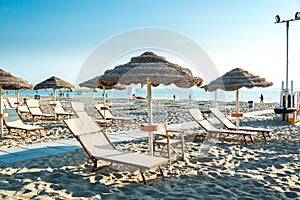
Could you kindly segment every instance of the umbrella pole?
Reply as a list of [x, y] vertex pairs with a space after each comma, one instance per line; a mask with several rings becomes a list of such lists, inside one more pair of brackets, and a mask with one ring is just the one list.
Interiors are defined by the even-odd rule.
[[[106, 92], [105, 87], [104, 85], [102, 89], [103, 91], [103, 104], [105, 108], [106, 105]], [[104, 119], [106, 119], [105, 113], [106, 115], [106, 109], [104, 109]]]
[[[152, 94], [151, 81], [148, 77], [147, 79], [147, 90], [148, 106], [148, 122], [150, 125], [153, 121], [152, 114]], [[153, 133], [151, 130], [149, 133], [149, 154], [152, 155], [153, 155]]]
[[55, 102], [56, 100], [56, 90], [57, 89], [53, 88], [53, 92], [54, 98], [53, 96]]
[[17, 104], [16, 109], [18, 112], [18, 108], [20, 104], [19, 97], [19, 90], [16, 91], [17, 99]]
[[[239, 89], [237, 89], [236, 92], [236, 112], [238, 115], [239, 111]], [[236, 125], [238, 131], [239, 129], [239, 118], [237, 115], [236, 120]]]
[[19, 102], [19, 90], [16, 91], [17, 95], [17, 102]]
[[218, 104], [217, 99], [218, 98], [217, 95], [217, 91], [218, 90], [214, 91], [214, 101], [212, 105], [213, 108], [218, 108]]
[[3, 106], [2, 93], [2, 89], [0, 86], [0, 116], [1, 114], [0, 121], [0, 138], [2, 138], [3, 134], [3, 120], [2, 116], [3, 112]]
[[149, 79], [147, 79], [147, 90], [148, 106], [148, 122], [151, 123], [153, 122], [152, 113], [152, 95], [151, 80]]
[[103, 91], [103, 103], [105, 107], [106, 105], [106, 92], [105, 87], [104, 85], [102, 89]]

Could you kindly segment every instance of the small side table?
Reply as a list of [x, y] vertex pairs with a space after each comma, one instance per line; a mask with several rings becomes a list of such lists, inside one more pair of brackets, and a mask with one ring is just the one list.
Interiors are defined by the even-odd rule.
[[52, 107], [56, 107], [57, 104], [55, 103], [50, 103], [49, 105]]
[[231, 117], [235, 117], [236, 119], [237, 124], [236, 122], [236, 125], [238, 131], [239, 129], [239, 118], [242, 117], [243, 117], [243, 113], [241, 113], [233, 112], [232, 114], [231, 112]]
[[148, 142], [149, 140], [149, 155], [153, 156], [153, 133], [154, 131], [158, 131], [159, 129], [159, 124], [157, 123], [144, 123], [140, 125], [140, 129], [141, 131], [145, 131], [149, 133]]
[[0, 113], [0, 119], [2, 119], [6, 117], [8, 117], [8, 113]]

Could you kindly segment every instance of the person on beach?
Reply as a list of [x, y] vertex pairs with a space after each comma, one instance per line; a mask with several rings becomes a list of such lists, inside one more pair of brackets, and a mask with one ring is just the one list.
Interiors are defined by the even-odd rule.
[[176, 98], [175, 93], [173, 96], [173, 100], [177, 99]]
[[263, 100], [264, 98], [262, 93], [260, 96], [260, 103], [263, 103]]

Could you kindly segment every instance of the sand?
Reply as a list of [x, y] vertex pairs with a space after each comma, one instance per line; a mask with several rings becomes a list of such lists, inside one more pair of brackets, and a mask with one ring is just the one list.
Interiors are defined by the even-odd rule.
[[[244, 145], [242, 140], [231, 136], [225, 137], [218, 137], [208, 140], [206, 134], [199, 127], [186, 130], [186, 138], [185, 161], [176, 162], [163, 168], [165, 180], [161, 180], [150, 186], [140, 183], [142, 180], [140, 174], [137, 170], [124, 166], [114, 165], [91, 174], [91, 164], [84, 151], [80, 148], [72, 152], [9, 164], [0, 165], [0, 199], [300, 199], [300, 162], [299, 158], [300, 152], [300, 126], [296, 124], [290, 124], [279, 119], [273, 119], [273, 115], [269, 113], [261, 116], [248, 117], [241, 120], [241, 125], [255, 126], [275, 129], [271, 134], [272, 139], [265, 143], [261, 137], [255, 137], [255, 144]], [[34, 133], [28, 138], [18, 132], [12, 135], [5, 135], [4, 139], [0, 139], [0, 149], [73, 137], [62, 121], [47, 121], [41, 120], [33, 121], [29, 116], [24, 123], [44, 126], [45, 132], [41, 138]], [[155, 100], [154, 105], [154, 122], [162, 122], [165, 118], [171, 124], [180, 123], [192, 120], [187, 111], [191, 107], [200, 107], [204, 112], [210, 107], [209, 102]], [[120, 123], [107, 127], [102, 127], [105, 131], [112, 132], [125, 131], [138, 128], [140, 123], [145, 122], [147, 118], [147, 109], [143, 102], [136, 104], [130, 103], [126, 100], [110, 103], [111, 110], [118, 116], [134, 117], [133, 123]], [[146, 138], [117, 144], [117, 148], [141, 153], [148, 153], [148, 144]], [[255, 110], [268, 110], [274, 108], [275, 104], [259, 104], [250, 110], [245, 102], [242, 109], [244, 113]], [[84, 102], [89, 114], [95, 118], [99, 117], [93, 107], [94, 99], [79, 99]], [[224, 102], [219, 105], [227, 113], [234, 108], [234, 102]], [[155, 177], [156, 170], [146, 173], [148, 178]], [[45, 110], [51, 112], [50, 108], [44, 103]], [[69, 110], [69, 101], [64, 104]]]

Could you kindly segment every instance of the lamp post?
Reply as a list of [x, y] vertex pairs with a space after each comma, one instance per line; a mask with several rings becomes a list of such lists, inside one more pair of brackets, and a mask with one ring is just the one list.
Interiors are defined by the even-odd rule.
[[287, 93], [289, 92], [288, 85], [288, 52], [289, 54], [288, 49], [288, 36], [289, 26], [289, 22], [297, 20], [300, 20], [300, 12], [296, 12], [295, 14], [295, 18], [294, 19], [286, 20], [281, 20], [279, 15], [276, 15], [275, 18], [275, 23], [286, 23], [286, 37], [287, 41], [286, 46], [286, 85], [285, 92]]

